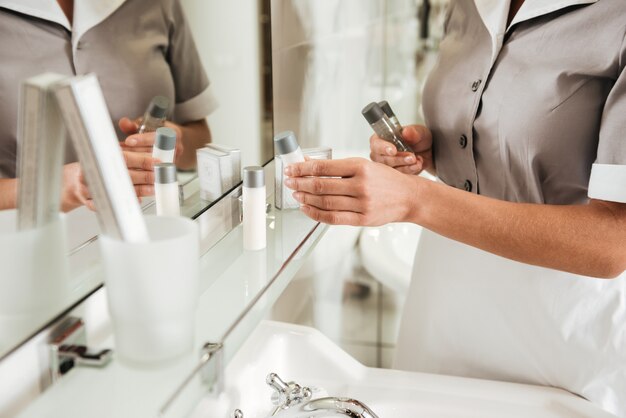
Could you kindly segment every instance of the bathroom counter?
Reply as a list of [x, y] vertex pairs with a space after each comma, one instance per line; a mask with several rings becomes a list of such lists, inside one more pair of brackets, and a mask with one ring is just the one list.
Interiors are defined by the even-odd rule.
[[[298, 211], [279, 211], [274, 209], [267, 215], [267, 249], [250, 253], [242, 248], [242, 225], [236, 226], [200, 258], [200, 295], [196, 318], [196, 350], [175, 362], [150, 368], [130, 367], [114, 360], [104, 368], [75, 367], [31, 404], [19, 416], [24, 418], [65, 417], [178, 417], [186, 416], [209, 389], [202, 376], [217, 368], [219, 373], [266, 314], [303, 263], [308, 254], [326, 230], [326, 226], [311, 220]], [[223, 350], [203, 368], [199, 367], [200, 348], [209, 343], [223, 343]], [[116, 349], [111, 335], [106, 342], [105, 347]], [[201, 229], [206, 228], [206, 218], [197, 219]]]

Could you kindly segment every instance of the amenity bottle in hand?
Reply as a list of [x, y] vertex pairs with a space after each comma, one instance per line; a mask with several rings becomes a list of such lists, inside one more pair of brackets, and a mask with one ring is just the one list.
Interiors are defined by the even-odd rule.
[[410, 148], [403, 142], [400, 131], [395, 127], [393, 123], [378, 104], [374, 102], [372, 102], [365, 107], [362, 111], [363, 115], [377, 135], [381, 138], [395, 145], [397, 150], [403, 152], [412, 152]]
[[174, 163], [176, 140], [176, 133], [173, 129], [165, 127], [161, 127], [156, 130], [154, 146], [153, 147], [152, 157], [159, 160], [164, 163]]
[[155, 131], [164, 124], [167, 114], [169, 106], [169, 99], [162, 96], [155, 96], [150, 103], [143, 117], [139, 128], [138, 133], [152, 132]]

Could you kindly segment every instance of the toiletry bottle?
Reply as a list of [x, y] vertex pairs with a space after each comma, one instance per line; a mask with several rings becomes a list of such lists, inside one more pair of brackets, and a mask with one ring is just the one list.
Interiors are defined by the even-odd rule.
[[243, 189], [242, 193], [243, 203], [243, 246], [244, 250], [260, 250], [266, 248], [266, 217], [265, 213], [266, 201], [266, 193], [264, 169], [258, 166], [250, 166], [243, 169]]
[[155, 96], [150, 103], [143, 117], [139, 128], [138, 133], [152, 132], [163, 125], [166, 117], [169, 105], [169, 101], [166, 97], [160, 96]]
[[176, 133], [173, 129], [165, 127], [156, 128], [155, 140], [152, 155], [152, 157], [158, 159], [164, 163], [173, 163], [174, 161], [176, 141]]
[[291, 190], [284, 187], [284, 183], [285, 177], [282, 170], [288, 166], [295, 163], [304, 162], [305, 160], [303, 153], [298, 143], [294, 132], [290, 131], [285, 131], [278, 134], [274, 137], [275, 156], [281, 161], [276, 166], [281, 168], [281, 173], [277, 173], [277, 178], [276, 187], [278, 191], [276, 194], [282, 198], [282, 208], [299, 208], [300, 204], [293, 198]]
[[367, 105], [362, 111], [363, 115], [377, 135], [383, 139], [395, 145], [398, 151], [407, 152], [412, 152], [404, 143], [401, 137], [401, 133], [394, 125], [377, 103], [374, 102]]
[[285, 167], [291, 164], [305, 161], [304, 156], [293, 131], [285, 131], [276, 135], [274, 138], [275, 155], [280, 156]]
[[385, 100], [377, 103], [392, 123], [394, 127], [397, 131], [401, 133], [403, 128], [399, 121], [388, 102]]
[[180, 216], [179, 190], [177, 176], [176, 166], [171, 163], [161, 163], [154, 166], [155, 184], [154, 183], [155, 190], [156, 212], [158, 216]]

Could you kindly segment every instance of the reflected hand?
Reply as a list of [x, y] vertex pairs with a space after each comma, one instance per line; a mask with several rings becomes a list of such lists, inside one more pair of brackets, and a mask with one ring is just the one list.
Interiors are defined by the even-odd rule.
[[[306, 215], [317, 221], [329, 224], [340, 224], [360, 226], [377, 226], [410, 219], [415, 208], [415, 199], [419, 178], [403, 175], [398, 171], [387, 166], [360, 158], [351, 158], [342, 160], [313, 160], [302, 163], [293, 164], [285, 169], [285, 174], [291, 178], [285, 180], [285, 185], [295, 191], [294, 198], [302, 204], [301, 209]], [[334, 178], [319, 178], [321, 176]]]
[[[128, 151], [152, 154], [152, 152], [155, 140], [155, 132], [153, 132], [138, 134], [140, 119], [132, 120], [125, 117], [120, 119], [118, 124], [120, 128], [128, 137], [120, 143], [124, 151]], [[166, 121], [163, 126], [173, 129], [176, 133], [175, 161], [178, 156], [182, 155], [183, 151], [182, 130], [180, 126], [172, 122]]]
[[92, 206], [94, 204], [90, 199], [90, 195], [83, 176], [79, 163], [76, 162], [63, 165], [62, 182], [61, 209], [64, 212], [68, 212], [80, 206], [85, 205], [89, 206], [90, 202]]
[[403, 139], [406, 145], [411, 148], [414, 152], [398, 152], [394, 145], [373, 134], [370, 140], [370, 158], [374, 161], [384, 164], [406, 174], [418, 174], [423, 170], [427, 170], [434, 174], [434, 166], [432, 154], [432, 135], [429, 129], [421, 125], [412, 125], [404, 128], [402, 132]]

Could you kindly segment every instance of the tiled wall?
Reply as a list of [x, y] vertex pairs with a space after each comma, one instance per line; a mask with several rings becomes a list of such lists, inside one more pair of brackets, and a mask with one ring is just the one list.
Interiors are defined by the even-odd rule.
[[339, 149], [367, 149], [371, 130], [361, 115], [361, 110], [367, 103], [385, 98], [391, 102], [399, 117], [407, 123], [418, 120], [419, 91], [422, 83], [417, 76], [415, 52], [419, 45], [417, 16], [418, 0], [272, 0], [273, 73], [274, 87], [274, 120], [276, 132], [288, 129], [295, 131], [303, 147], [324, 145]]

